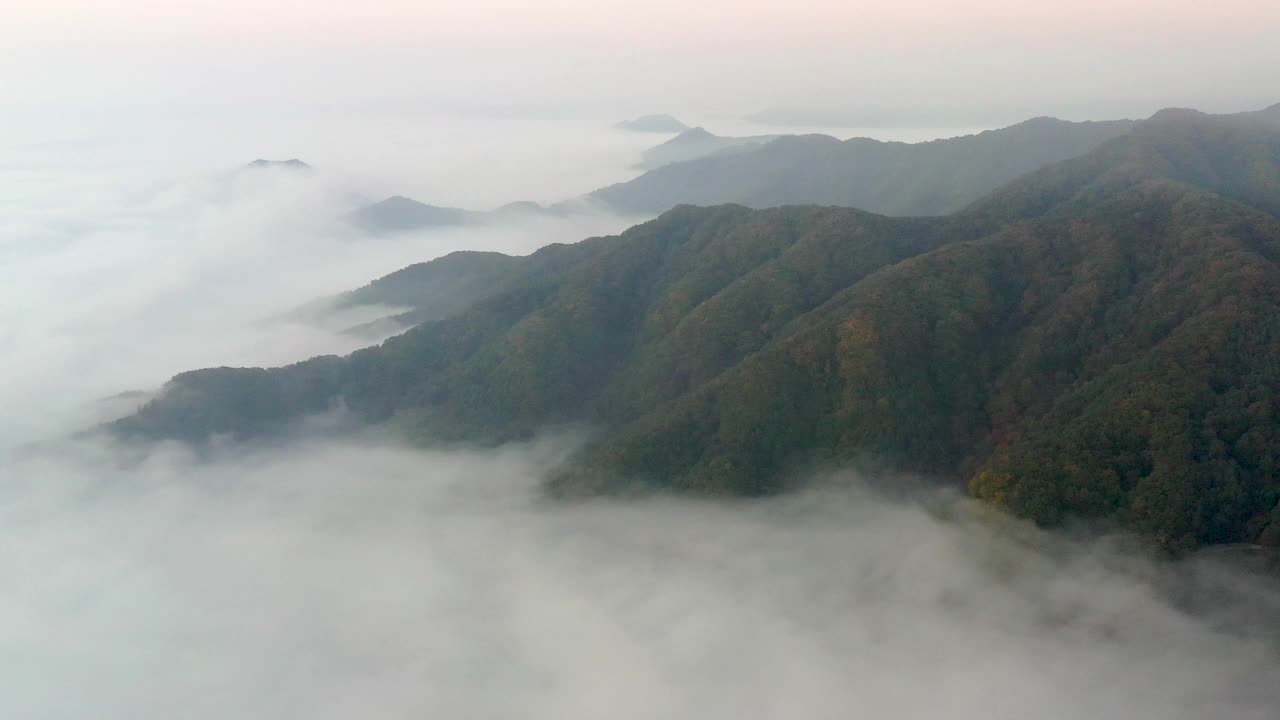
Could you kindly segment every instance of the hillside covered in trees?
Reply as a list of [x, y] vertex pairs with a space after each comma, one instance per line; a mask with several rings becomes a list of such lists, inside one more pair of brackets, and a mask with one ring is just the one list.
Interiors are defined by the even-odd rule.
[[[396, 421], [424, 441], [494, 442], [527, 436], [555, 423], [588, 423], [599, 429], [594, 441], [550, 482], [559, 492], [586, 492], [637, 482], [704, 493], [774, 493], [796, 467], [865, 458], [963, 483], [979, 498], [1048, 525], [1079, 517], [1107, 518], [1174, 548], [1231, 541], [1280, 542], [1280, 134], [1257, 117], [1218, 117], [1166, 110], [1084, 156], [1042, 169], [947, 217], [898, 218], [835, 207], [680, 207], [618, 236], [549, 247], [526, 258], [448, 256], [402, 276], [405, 305], [433, 286], [457, 305], [377, 347], [274, 369], [210, 369], [177, 375], [158, 399], [110, 427], [120, 435], [202, 440], [214, 432], [245, 438], [279, 431], [301, 416], [339, 403], [369, 422]], [[486, 284], [485, 291], [463, 290], [465, 276]]]

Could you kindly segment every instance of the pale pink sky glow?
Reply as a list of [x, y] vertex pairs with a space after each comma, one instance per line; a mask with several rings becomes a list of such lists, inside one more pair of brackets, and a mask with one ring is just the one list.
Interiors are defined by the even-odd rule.
[[158, 44], [198, 38], [208, 42], [232, 42], [237, 38], [271, 36], [285, 45], [346, 45], [354, 39], [394, 41], [422, 39], [457, 45], [482, 44], [513, 38], [638, 39], [668, 37], [778, 37], [884, 41], [887, 32], [901, 40], [923, 33], [977, 33], [981, 35], [1087, 35], [1116, 33], [1219, 35], [1280, 31], [1280, 4], [1271, 0], [1219, 0], [1210, 4], [1195, 0], [798, 0], [783, 1], [687, 0], [488, 0], [335, 2], [331, 0], [160, 0], [9, 0], [0, 11], [0, 36], [21, 46], [52, 47], [74, 40], [109, 46]]
[[946, 110], [979, 104], [1004, 118], [1035, 112], [1083, 117], [1144, 114], [1169, 104], [1231, 110], [1280, 100], [1280, 74], [1280, 0], [845, 0], [458, 0], [337, 2], [328, 0], [9, 0], [0, 9], [0, 104], [187, 102], [367, 103], [372, 102], [499, 106], [580, 106], [675, 110], [703, 102], [736, 113], [777, 106], [865, 106]]

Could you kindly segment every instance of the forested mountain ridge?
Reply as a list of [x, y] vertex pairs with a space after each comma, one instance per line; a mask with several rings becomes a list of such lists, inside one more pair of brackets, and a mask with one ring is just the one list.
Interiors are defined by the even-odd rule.
[[345, 358], [319, 358], [286, 368], [196, 371], [175, 377], [161, 397], [112, 427], [121, 434], [200, 439], [214, 432], [248, 436], [279, 429], [301, 414], [325, 410], [338, 399], [368, 421], [399, 418], [427, 439], [499, 440], [527, 436], [549, 423], [587, 421], [602, 429], [597, 440], [553, 482], [565, 493], [600, 488], [621, 478], [704, 492], [769, 493], [796, 463], [871, 457], [966, 482], [977, 496], [1048, 524], [1076, 515], [1109, 517], [1172, 546], [1271, 538], [1280, 531], [1280, 403], [1280, 224], [1274, 212], [1280, 169], [1280, 133], [1258, 125], [1171, 110], [1083, 157], [1036, 172], [951, 217], [902, 219], [837, 208], [681, 207], [623, 234], [553, 249], [558, 265], [457, 313]]
[[1036, 118], [1009, 127], [961, 137], [912, 144], [859, 138], [842, 141], [826, 135], [785, 135], [760, 146], [666, 165], [632, 180], [595, 191], [590, 200], [623, 213], [648, 214], [661, 212], [679, 204], [705, 205], [734, 203], [757, 207], [797, 204], [840, 205], [897, 216], [938, 215], [956, 211], [1018, 176], [1062, 160], [1083, 155], [1109, 139], [1125, 134], [1134, 127], [1131, 120], [1075, 123], [1048, 118]]

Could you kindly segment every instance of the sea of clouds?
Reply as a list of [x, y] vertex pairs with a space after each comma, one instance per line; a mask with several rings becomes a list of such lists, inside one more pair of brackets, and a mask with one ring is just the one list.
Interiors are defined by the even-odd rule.
[[[152, 147], [107, 144], [23, 146], [0, 175], [0, 556], [0, 717], [114, 720], [332, 718], [1097, 718], [1273, 718], [1280, 703], [1280, 588], [1264, 575], [1206, 556], [1169, 564], [1146, 558], [1122, 539], [1043, 534], [916, 480], [825, 474], [800, 493], [770, 500], [714, 502], [672, 498], [554, 502], [539, 493], [541, 475], [571, 452], [579, 438], [564, 435], [497, 449], [412, 450], [379, 438], [302, 433], [271, 447], [226, 447], [198, 456], [179, 444], [122, 447], [102, 438], [64, 438], [134, 406], [175, 372], [211, 365], [271, 365], [355, 349], [366, 341], [291, 316], [293, 308], [457, 248], [516, 252], [620, 230], [634, 219], [589, 215], [369, 239], [342, 222], [345, 212], [389, 189], [369, 186], [365, 172], [318, 164], [315, 173], [241, 170], [241, 159], [180, 171]], [[611, 149], [619, 180], [634, 159], [630, 138]], [[595, 176], [557, 183], [590, 190]]]

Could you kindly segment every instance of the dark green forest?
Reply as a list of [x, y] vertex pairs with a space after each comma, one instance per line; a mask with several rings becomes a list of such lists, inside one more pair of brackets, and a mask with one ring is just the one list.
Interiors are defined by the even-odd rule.
[[593, 492], [636, 483], [700, 493], [766, 494], [780, 490], [793, 471], [819, 463], [874, 462], [964, 485], [981, 499], [1049, 526], [1080, 517], [1117, 523], [1172, 549], [1222, 542], [1280, 542], [1280, 132], [1262, 115], [1216, 116], [1167, 110], [1083, 155], [1034, 172], [948, 216], [897, 218], [841, 207], [681, 206], [617, 236], [548, 247], [526, 258], [463, 253], [409, 268], [356, 292], [351, 302], [378, 301], [437, 309], [419, 325], [377, 347], [274, 369], [209, 369], [180, 374], [142, 411], [109, 426], [119, 435], [203, 440], [215, 432], [246, 439], [281, 431], [298, 418], [342, 403], [364, 421], [397, 423], [423, 442], [496, 442], [529, 437], [552, 424], [585, 423], [596, 429], [592, 443], [548, 482], [558, 493]]

